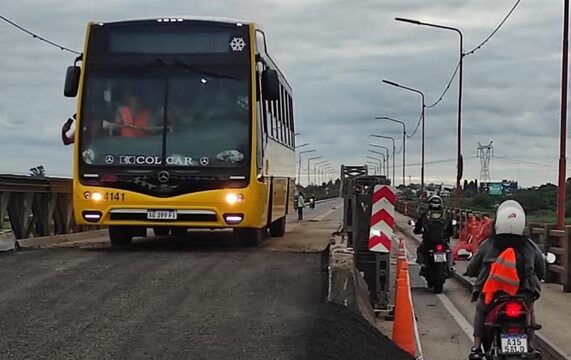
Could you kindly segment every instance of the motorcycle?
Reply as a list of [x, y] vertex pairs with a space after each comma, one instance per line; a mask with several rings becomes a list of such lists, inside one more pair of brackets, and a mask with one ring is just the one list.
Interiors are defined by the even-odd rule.
[[531, 350], [528, 342], [531, 331], [536, 331], [541, 329], [541, 325], [535, 325], [531, 324], [531, 320], [530, 311], [525, 302], [525, 297], [521, 296], [515, 296], [503, 295], [497, 297], [490, 306], [490, 310], [486, 317], [485, 323], [487, 331], [486, 337], [482, 339], [484, 348], [485, 358], [491, 360], [542, 359], [541, 353], [535, 350]]
[[449, 275], [449, 258], [451, 254], [451, 251], [446, 241], [438, 241], [433, 244], [433, 248], [428, 251], [427, 265], [424, 276], [427, 282], [429, 288], [433, 288], [433, 292], [436, 294], [442, 293], [444, 284]]
[[309, 200], [309, 205], [310, 209], [315, 209], [315, 200], [312, 196]]
[[[531, 348], [529, 342], [532, 331], [536, 331], [541, 329], [541, 325], [536, 324], [532, 324], [530, 310], [527, 305], [525, 297], [517, 295], [513, 296], [503, 294], [494, 299], [486, 316], [485, 323], [487, 331], [486, 337], [482, 339], [485, 354], [485, 358], [489, 360], [538, 360], [542, 359], [542, 353]], [[545, 252], [544, 259], [547, 265], [555, 263], [556, 257], [553, 253]]]

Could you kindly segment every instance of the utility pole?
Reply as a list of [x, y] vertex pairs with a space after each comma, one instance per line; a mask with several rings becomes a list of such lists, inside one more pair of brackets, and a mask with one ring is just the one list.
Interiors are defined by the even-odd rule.
[[565, 209], [566, 187], [566, 148], [567, 108], [568, 96], [567, 92], [568, 82], [568, 67], [569, 23], [569, 0], [564, 0], [563, 32], [562, 61], [561, 101], [560, 141], [559, 177], [557, 199], [557, 228], [561, 230], [565, 229]]
[[477, 153], [477, 157], [480, 158], [481, 167], [480, 178], [480, 183], [490, 183], [490, 176], [489, 165], [490, 159], [493, 155], [493, 150], [492, 141], [487, 145], [481, 145], [481, 143], [478, 143]]

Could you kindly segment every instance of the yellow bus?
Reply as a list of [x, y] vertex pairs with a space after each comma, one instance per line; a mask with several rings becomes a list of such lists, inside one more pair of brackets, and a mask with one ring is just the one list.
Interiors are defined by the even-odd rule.
[[247, 245], [256, 245], [269, 233], [273, 236], [282, 236], [285, 231], [287, 212], [292, 207], [295, 188], [295, 147], [292, 91], [286, 79], [268, 53], [265, 33], [252, 22], [209, 18], [167, 17], [104, 23], [88, 23], [84, 51], [67, 71], [64, 93], [67, 97], [78, 97], [74, 160], [73, 205], [77, 224], [109, 226], [110, 242], [115, 246], [127, 246], [134, 236], [146, 236], [148, 228], [153, 228], [156, 235], [185, 234], [191, 228], [211, 229], [230, 228]]

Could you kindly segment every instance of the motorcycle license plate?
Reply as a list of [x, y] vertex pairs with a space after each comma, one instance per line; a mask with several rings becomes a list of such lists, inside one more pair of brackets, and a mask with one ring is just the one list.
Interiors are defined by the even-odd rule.
[[440, 263], [447, 262], [446, 254], [444, 253], [434, 253], [434, 262], [436, 263]]
[[526, 334], [501, 334], [501, 349], [503, 354], [517, 354], [524, 353], [528, 352], [528, 340]]
[[148, 210], [147, 215], [147, 219], [152, 220], [176, 220], [177, 218], [177, 212], [174, 210]]

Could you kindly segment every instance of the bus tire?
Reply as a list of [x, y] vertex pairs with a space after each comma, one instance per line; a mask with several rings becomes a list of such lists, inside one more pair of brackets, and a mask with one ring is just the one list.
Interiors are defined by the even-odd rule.
[[169, 235], [170, 228], [166, 227], [155, 227], [154, 226], [153, 231], [156, 237], [157, 236], [165, 236]]
[[129, 246], [132, 240], [133, 236], [133, 232], [131, 228], [124, 226], [109, 226], [109, 233], [110, 241], [113, 247], [124, 247]]
[[266, 235], [267, 228], [257, 229], [259, 228], [235, 228], [234, 233], [237, 238], [243, 246], [251, 247], [255, 247], [262, 243]]
[[188, 229], [185, 227], [172, 227], [171, 230], [171, 234], [176, 237], [183, 237], [187, 236], [188, 232]]
[[284, 236], [286, 228], [286, 218], [285, 216], [275, 221], [270, 225], [269, 230], [271, 236], [274, 237], [280, 237]]

